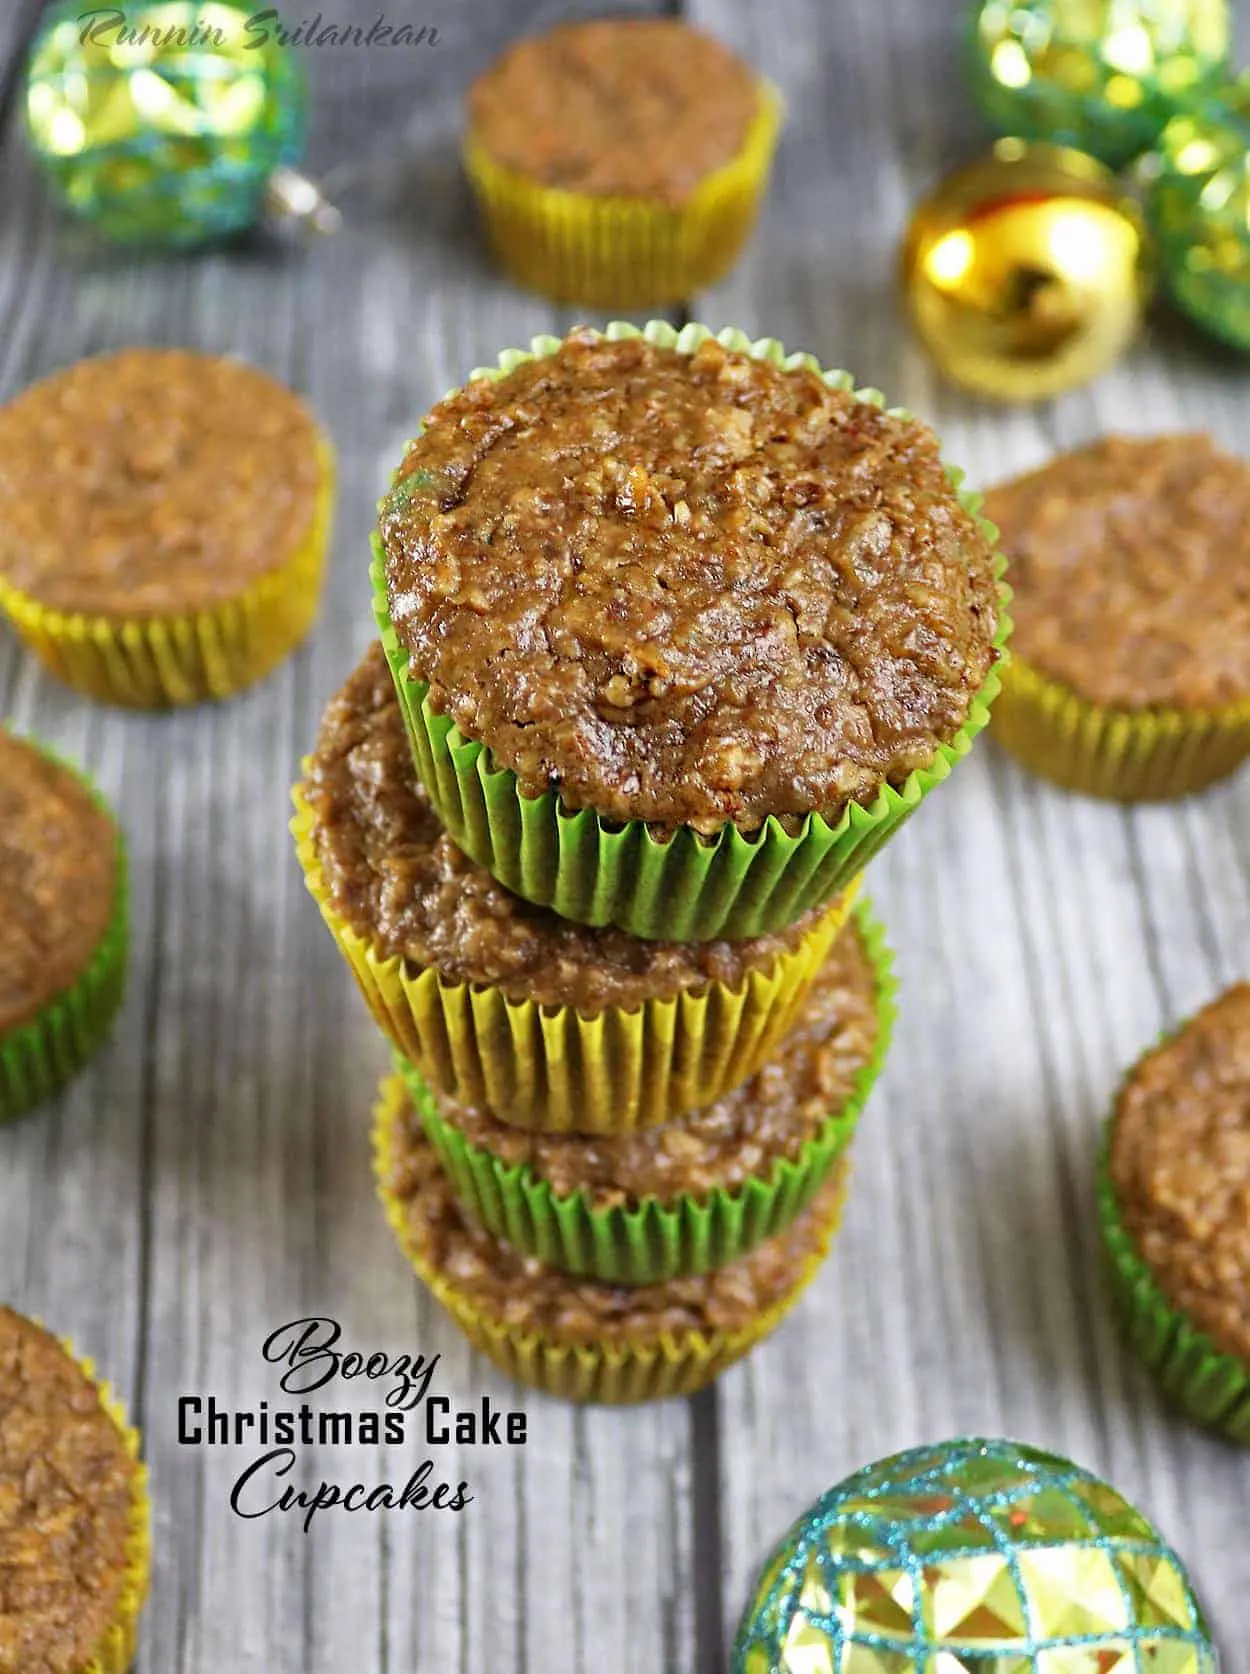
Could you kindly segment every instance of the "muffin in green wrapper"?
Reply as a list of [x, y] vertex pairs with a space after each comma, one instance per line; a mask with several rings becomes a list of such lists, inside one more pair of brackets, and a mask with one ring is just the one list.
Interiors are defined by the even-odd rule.
[[510, 352], [432, 410], [381, 505], [372, 572], [376, 615], [422, 780], [453, 840], [511, 890], [568, 918], [667, 940], [739, 939], [776, 930], [843, 889], [964, 753], [987, 720], [1009, 624], [993, 534], [923, 425], [771, 340], [656, 323], [535, 340], [532, 353]]
[[1119, 1091], [1100, 1159], [1098, 1190], [1100, 1219], [1115, 1294], [1131, 1343], [1173, 1402], [1196, 1421], [1241, 1444], [1250, 1444], [1250, 983], [1230, 988], [1138, 1061]]
[[83, 778], [43, 749], [0, 729], [0, 1121], [27, 1111], [79, 1071], [102, 1040], [120, 1003], [124, 984], [127, 942], [126, 874], [123, 838], [110, 811]]
[[886, 1055], [895, 1009], [895, 985], [883, 931], [862, 906], [829, 953], [793, 1030], [757, 1074], [714, 1104], [663, 1126], [624, 1134], [583, 1136], [525, 1133], [431, 1091], [413, 1067], [396, 1056], [411, 1104], [468, 1214], [526, 1256], [573, 1274], [616, 1284], [648, 1284], [704, 1273], [735, 1259], [788, 1228], [810, 1203], [848, 1146]]

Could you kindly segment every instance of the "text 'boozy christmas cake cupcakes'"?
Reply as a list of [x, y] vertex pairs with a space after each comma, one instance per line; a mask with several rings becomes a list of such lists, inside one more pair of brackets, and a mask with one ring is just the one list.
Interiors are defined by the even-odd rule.
[[528, 1134], [429, 1090], [411, 1065], [396, 1064], [410, 1097], [468, 1214], [519, 1252], [561, 1270], [612, 1283], [646, 1284], [696, 1274], [724, 1265], [789, 1227], [810, 1203], [846, 1151], [886, 1053], [893, 1016], [894, 985], [881, 930], [861, 906], [832, 949], [805, 1000], [800, 1018], [770, 1058], [751, 1078], [710, 1105], [668, 1124], [616, 1137]]
[[673, 18], [632, 18], [569, 23], [511, 45], [470, 89], [465, 161], [492, 245], [503, 266], [518, 282], [561, 300], [618, 310], [675, 301], [711, 284], [729, 268], [751, 230], [769, 172], [782, 112], [776, 91], [719, 42]]
[[964, 752], [986, 719], [1007, 622], [988, 536], [926, 428], [773, 342], [652, 323], [643, 334], [628, 326], [536, 341], [532, 354], [510, 353], [438, 405], [409, 449], [381, 511], [374, 570], [378, 617], [424, 784], [455, 841], [515, 892], [571, 918], [679, 940], [773, 932], [842, 889]]
[[145, 1470], [139, 1461], [139, 1442], [106, 1387], [97, 1383], [91, 1365], [79, 1362], [40, 1326], [0, 1305], [0, 1674], [124, 1674], [133, 1660], [138, 1620], [148, 1587], [150, 1534]]
[[1099, 1185], [1102, 1225], [1118, 1299], [1134, 1346], [1178, 1405], [1194, 1419], [1250, 1445], [1250, 983], [1229, 989], [1138, 1062], [1121, 1088], [1109, 1126]]
[[743, 944], [645, 942], [614, 929], [596, 930], [566, 921], [509, 893], [457, 848], [440, 825], [415, 771], [395, 690], [380, 646], [374, 646], [328, 709], [295, 797], [294, 835], [307, 883], [379, 1022], [396, 1046], [441, 1092], [520, 1127], [617, 1133], [664, 1120], [712, 1100], [750, 1075], [789, 1027], [850, 906], [850, 894], [783, 931]]
[[332, 468], [329, 447], [303, 402], [271, 377], [238, 361], [179, 350], [135, 348], [80, 362], [30, 387], [0, 410], [0, 608], [52, 673], [94, 698], [129, 706], [154, 707], [225, 697], [263, 676], [303, 638], [317, 610], [330, 515]]
[[985, 504], [1011, 562], [1015, 626], [1013, 657], [995, 713], [994, 736], [1028, 767], [1067, 788], [1124, 800], [1167, 798], [1201, 789], [1235, 769], [1250, 752], [1250, 591], [1245, 580], [1250, 553], [1250, 465], [1217, 449], [1208, 436], [1197, 434], [1143, 438], [1105, 437], [991, 491]]
[[123, 838], [112, 816], [87, 781], [41, 749], [0, 729], [0, 1121], [25, 1111], [74, 1075], [100, 1044], [120, 1004], [124, 985], [127, 947], [127, 889]]
[[467, 1217], [398, 1076], [383, 1085], [376, 1120], [376, 1164], [382, 1200], [398, 1242], [424, 1282], [477, 1348], [516, 1378], [566, 1399], [620, 1403], [689, 1394], [710, 1381], [769, 1334], [796, 1301], [828, 1252], [841, 1213], [847, 1164], [841, 1160], [805, 1212], [785, 1231], [712, 1273], [657, 1284], [622, 1286], [571, 1277], [518, 1252]]

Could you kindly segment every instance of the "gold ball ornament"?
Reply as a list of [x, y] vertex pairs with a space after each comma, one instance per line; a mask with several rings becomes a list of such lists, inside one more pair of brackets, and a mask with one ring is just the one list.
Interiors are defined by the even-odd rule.
[[1112, 173], [1086, 154], [1046, 144], [1009, 139], [998, 142], [988, 156], [948, 177], [916, 208], [905, 237], [901, 270], [908, 309], [917, 332], [940, 369], [952, 380], [976, 392], [1002, 401], [1032, 401], [1054, 397], [1095, 377], [1122, 355], [1139, 328], [1147, 291], [1143, 229], [1135, 206], [1123, 196]]

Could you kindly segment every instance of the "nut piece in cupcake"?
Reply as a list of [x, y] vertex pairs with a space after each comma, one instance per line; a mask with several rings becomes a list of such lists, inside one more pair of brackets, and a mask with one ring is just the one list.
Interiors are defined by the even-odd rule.
[[543, 34], [515, 42], [474, 82], [469, 92], [465, 159], [492, 243], [504, 266], [520, 283], [567, 300], [614, 308], [675, 301], [723, 275], [749, 234], [767, 178], [780, 121], [780, 102], [773, 89], [728, 47], [678, 19], [653, 17], [599, 19], [561, 24]]
[[0, 409], [0, 607], [54, 674], [103, 701], [152, 707], [226, 696], [267, 672], [303, 638], [317, 608], [328, 523], [332, 471], [328, 446], [304, 403], [274, 378], [237, 360], [180, 350], [133, 348], [77, 363], [33, 385]]
[[661, 943], [567, 921], [512, 894], [458, 848], [443, 829], [416, 774], [396, 692], [381, 647], [375, 644], [328, 708], [297, 794], [296, 832], [309, 885], [396, 1046], [446, 1092], [471, 1104], [483, 1102], [513, 1125], [629, 1129], [708, 1101], [751, 1074], [791, 1023], [850, 902], [810, 911], [786, 930], [745, 942]]
[[466, 1217], [401, 1082], [386, 1083], [377, 1130], [379, 1186], [389, 1219], [406, 1256], [473, 1342], [511, 1373], [552, 1393], [583, 1400], [622, 1401], [693, 1392], [750, 1349], [779, 1322], [827, 1253], [845, 1191], [845, 1162], [839, 1164], [803, 1215], [786, 1231], [711, 1273], [648, 1285], [620, 1286], [571, 1277], [520, 1253]]
[[133, 1657], [136, 1623], [148, 1583], [148, 1516], [144, 1472], [137, 1458], [137, 1442], [86, 1369], [41, 1326], [0, 1305], [0, 1674], [122, 1674]]
[[996, 736], [1026, 764], [1072, 788], [1129, 799], [1172, 796], [1201, 788], [1230, 771], [1250, 752], [1250, 594], [1244, 574], [1250, 550], [1250, 464], [1219, 449], [1205, 433], [1101, 438], [989, 492], [985, 508], [1010, 559], [1014, 618], [1013, 656], [996, 716]]
[[81, 1068], [104, 1035], [120, 1003], [125, 973], [126, 933], [125, 867], [120, 833], [111, 815], [79, 776], [35, 746], [0, 728], [0, 1119], [15, 1116], [51, 1092]]
[[1231, 987], [1136, 1064], [1119, 1093], [1110, 1126], [1104, 1178], [1104, 1227], [1131, 1324], [1141, 1326], [1140, 1340], [1171, 1393], [1192, 1415], [1250, 1443], [1250, 983]]

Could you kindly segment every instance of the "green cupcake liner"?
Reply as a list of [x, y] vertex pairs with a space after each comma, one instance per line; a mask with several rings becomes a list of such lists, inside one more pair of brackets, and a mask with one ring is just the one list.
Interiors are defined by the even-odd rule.
[[777, 1159], [769, 1175], [753, 1178], [733, 1190], [716, 1189], [703, 1199], [684, 1195], [669, 1203], [651, 1197], [632, 1207], [594, 1208], [586, 1190], [560, 1196], [527, 1164], [507, 1165], [482, 1146], [474, 1144], [444, 1115], [416, 1068], [396, 1053], [395, 1063], [427, 1133], [466, 1211], [494, 1234], [522, 1252], [570, 1274], [616, 1284], [648, 1284], [705, 1273], [744, 1255], [765, 1239], [781, 1233], [807, 1208], [848, 1146], [887, 1054], [896, 1012], [897, 985], [884, 930], [866, 907], [856, 908], [855, 919], [876, 974], [877, 1033], [871, 1057], [858, 1073], [849, 1099], [806, 1144], [795, 1160]]
[[118, 1009], [124, 992], [128, 950], [128, 880], [124, 837], [111, 809], [84, 775], [48, 748], [25, 737], [25, 741], [75, 777], [101, 811], [107, 815], [116, 832], [114, 904], [111, 919], [88, 964], [76, 980], [47, 1003], [39, 1013], [28, 1022], [0, 1036], [0, 1123], [24, 1114], [74, 1077], [102, 1044]]
[[[458, 845], [514, 893], [567, 918], [596, 926], [613, 924], [643, 938], [674, 940], [744, 939], [778, 931], [845, 888], [966, 753], [989, 719], [1011, 627], [1005, 557], [995, 554], [1001, 611], [994, 645], [999, 655], [954, 739], [940, 747], [931, 766], [913, 772], [899, 789], [885, 784], [871, 805], [850, 804], [834, 824], [810, 813], [792, 836], [774, 816], [749, 835], [728, 824], [710, 839], [685, 826], [658, 838], [644, 822], [605, 823], [590, 809], [568, 810], [553, 790], [535, 798], [523, 795], [513, 771], [496, 765], [489, 748], [464, 736], [449, 718], [431, 709], [428, 684], [414, 675], [390, 621], [381, 541], [374, 532], [370, 567], [376, 622], [398, 694], [419, 774], [440, 818]], [[885, 406], [880, 391], [855, 389], [848, 373], [823, 371], [810, 354], [788, 354], [774, 338], [755, 341], [729, 327], [716, 335], [721, 344], [786, 368], [805, 367], [874, 406]], [[644, 330], [616, 321], [603, 334], [611, 340], [640, 335], [661, 346], [691, 352], [712, 332], [693, 324], [679, 332], [665, 322], [650, 322]], [[526, 359], [552, 354], [562, 340], [548, 336], [534, 338], [532, 351], [504, 351], [496, 368], [478, 369], [472, 376], [502, 377]], [[983, 497], [962, 488], [963, 472], [946, 467], [960, 502], [994, 543], [998, 530], [979, 515]]]
[[1099, 1158], [1097, 1191], [1100, 1224], [1114, 1296], [1131, 1347], [1154, 1375], [1169, 1400], [1189, 1418], [1235, 1442], [1250, 1446], [1250, 1366], [1223, 1352], [1169, 1301], [1134, 1245], [1122, 1219], [1110, 1171], [1111, 1120], [1107, 1126]]

